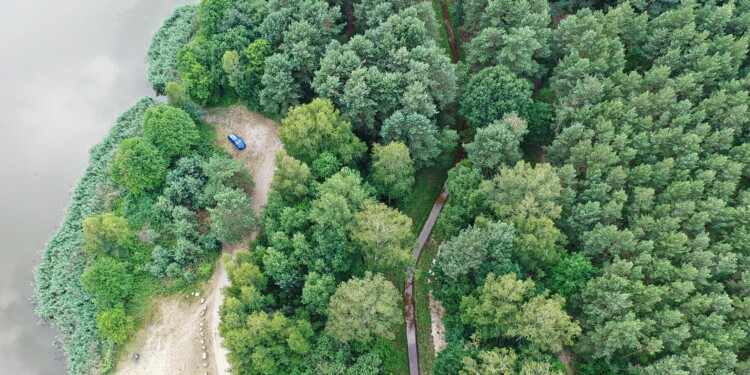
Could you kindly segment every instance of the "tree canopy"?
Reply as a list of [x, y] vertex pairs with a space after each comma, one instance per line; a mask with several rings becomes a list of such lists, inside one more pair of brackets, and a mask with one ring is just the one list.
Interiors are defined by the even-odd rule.
[[376, 337], [393, 338], [395, 326], [401, 319], [401, 310], [398, 305], [399, 295], [392, 283], [388, 281], [380, 274], [372, 274], [368, 272], [363, 278], [354, 278], [339, 285], [331, 298], [328, 308], [329, 319], [326, 325], [326, 332], [334, 338], [345, 343], [353, 341], [365, 343]]

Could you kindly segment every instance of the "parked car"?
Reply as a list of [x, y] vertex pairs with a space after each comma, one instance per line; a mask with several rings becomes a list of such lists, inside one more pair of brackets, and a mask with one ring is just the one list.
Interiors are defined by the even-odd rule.
[[246, 145], [244, 141], [238, 136], [234, 133], [229, 133], [228, 138], [234, 145], [237, 149], [241, 150], [245, 149]]

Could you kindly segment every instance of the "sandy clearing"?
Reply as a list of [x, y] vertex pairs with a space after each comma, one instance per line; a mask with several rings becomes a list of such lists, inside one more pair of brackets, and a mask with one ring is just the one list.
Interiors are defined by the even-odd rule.
[[[220, 320], [219, 309], [223, 302], [222, 288], [230, 284], [223, 265], [220, 261], [212, 278], [204, 287], [204, 291], [199, 297], [171, 296], [154, 300], [149, 323], [137, 333], [124, 350], [128, 355], [119, 364], [115, 373], [121, 375], [230, 374], [226, 348], [222, 347], [218, 329]], [[258, 212], [266, 204], [274, 172], [275, 152], [283, 146], [278, 136], [277, 123], [240, 105], [230, 107], [213, 109], [203, 120], [214, 125], [217, 131], [218, 144], [227, 150], [233, 158], [243, 160], [253, 176], [255, 183], [252, 194], [254, 211]], [[234, 148], [225, 137], [230, 132], [236, 133], [246, 141], [247, 148], [241, 151]], [[237, 244], [225, 244], [222, 252], [232, 254], [238, 249], [246, 247], [249, 238]], [[141, 356], [138, 360], [132, 359], [135, 352]], [[208, 357], [205, 361], [201, 358], [205, 351]], [[205, 305], [199, 302], [205, 297]], [[203, 307], [207, 311], [202, 314]]]

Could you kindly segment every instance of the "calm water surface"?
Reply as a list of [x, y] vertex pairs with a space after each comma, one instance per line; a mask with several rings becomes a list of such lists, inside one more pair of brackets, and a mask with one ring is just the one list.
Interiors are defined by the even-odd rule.
[[65, 374], [65, 362], [60, 351], [53, 346], [55, 335], [51, 330], [39, 325], [29, 298], [32, 293], [32, 268], [39, 263], [41, 249], [56, 229], [68, 203], [71, 190], [87, 164], [87, 150], [102, 139], [116, 117], [140, 97], [153, 94], [146, 80], [146, 52], [151, 36], [176, 6], [198, 0], [0, 0], [0, 374], [29, 375]]

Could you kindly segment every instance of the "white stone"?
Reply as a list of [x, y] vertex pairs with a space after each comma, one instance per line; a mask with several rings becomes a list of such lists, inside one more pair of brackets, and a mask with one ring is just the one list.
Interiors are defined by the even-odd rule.
[[202, 359], [205, 359], [203, 360], [207, 359], [207, 354], [208, 353], [204, 352], [202, 354]]
[[201, 298], [200, 302], [201, 304], [205, 303], [205, 298]]

